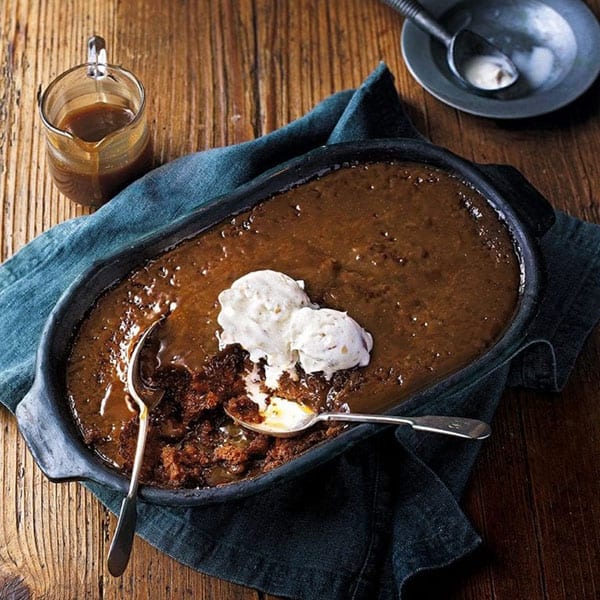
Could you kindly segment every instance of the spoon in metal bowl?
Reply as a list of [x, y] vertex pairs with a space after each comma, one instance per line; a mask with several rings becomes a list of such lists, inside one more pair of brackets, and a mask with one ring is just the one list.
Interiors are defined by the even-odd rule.
[[108, 553], [107, 564], [109, 572], [116, 577], [122, 575], [129, 561], [137, 520], [137, 493], [139, 476], [143, 460], [147, 433], [148, 419], [149, 412], [159, 403], [164, 394], [164, 390], [150, 387], [143, 381], [140, 371], [140, 359], [142, 351], [150, 335], [163, 320], [165, 316], [163, 315], [146, 329], [139, 338], [130, 356], [127, 371], [127, 391], [139, 408], [139, 427], [135, 454], [128, 493], [122, 503], [117, 525]]
[[337, 412], [329, 412], [317, 413], [305, 405], [281, 399], [277, 399], [276, 403], [271, 404], [263, 411], [259, 412], [263, 420], [259, 422], [249, 422], [231, 412], [224, 406], [225, 413], [243, 427], [256, 432], [276, 437], [292, 437], [312, 427], [319, 422], [338, 421], [342, 422], [388, 424], [396, 425], [407, 424], [416, 430], [442, 434], [475, 440], [481, 440], [487, 438], [491, 433], [491, 428], [487, 423], [474, 419], [461, 417], [428, 415], [428, 416], [399, 416], [353, 413]]
[[447, 48], [446, 57], [448, 65], [453, 74], [467, 87], [480, 93], [489, 93], [503, 90], [513, 85], [519, 79], [519, 71], [511, 59], [497, 47], [483, 37], [467, 29], [462, 29], [452, 36], [421, 4], [414, 0], [384, 0], [384, 2], [410, 20], [421, 29], [433, 36]]

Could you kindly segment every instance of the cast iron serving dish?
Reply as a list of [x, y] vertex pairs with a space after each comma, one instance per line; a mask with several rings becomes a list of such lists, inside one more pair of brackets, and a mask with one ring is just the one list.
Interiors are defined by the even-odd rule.
[[[511, 167], [473, 164], [416, 136], [412, 137], [335, 145], [322, 147], [267, 172], [248, 184], [228, 195], [211, 201], [197, 211], [136, 245], [95, 265], [66, 291], [50, 315], [39, 347], [34, 385], [15, 411], [19, 427], [37, 463], [51, 480], [92, 480], [125, 494], [129, 479], [109, 466], [84, 444], [71, 415], [66, 392], [66, 364], [74, 334], [79, 324], [100, 294], [134, 269], [182, 240], [191, 237], [281, 191], [348, 164], [391, 160], [427, 163], [454, 173], [481, 193], [506, 223], [514, 240], [522, 272], [522, 285], [514, 317], [502, 336], [486, 353], [467, 366], [401, 403], [389, 412], [393, 414], [427, 414], [428, 401], [459, 390], [490, 373], [517, 353], [524, 343], [542, 291], [543, 269], [537, 241], [553, 223], [554, 215], [550, 206], [519, 172]], [[250, 495], [303, 472], [338, 455], [352, 445], [381, 430], [372, 425], [359, 425], [315, 446], [299, 457], [260, 476], [220, 487], [191, 489], [166, 489], [142, 485], [139, 494], [143, 500], [159, 504], [185, 506], [202, 505]]]

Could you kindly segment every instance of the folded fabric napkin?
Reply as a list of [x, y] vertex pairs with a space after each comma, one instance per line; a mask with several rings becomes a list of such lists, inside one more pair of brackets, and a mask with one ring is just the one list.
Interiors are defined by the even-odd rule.
[[[341, 456], [300, 477], [255, 496], [218, 505], [193, 509], [172, 508], [141, 504], [137, 533], [159, 549], [200, 571], [281, 596], [313, 600], [393, 599], [402, 597], [406, 581], [416, 573], [445, 566], [474, 550], [482, 542], [458, 504], [481, 444], [432, 435], [416, 434], [406, 427], [372, 437]], [[323, 144], [414, 134], [387, 69], [382, 63], [357, 91], [349, 90], [331, 96], [304, 117], [256, 141], [186, 156], [149, 173], [92, 215], [66, 222], [41, 235], [0, 267], [0, 327], [4, 349], [0, 357], [0, 401], [13, 411], [32, 382], [35, 352], [45, 318], [63, 290], [94, 261], [125, 247], [215, 197], [230, 191], [277, 164]], [[490, 420], [507, 383], [556, 391], [563, 385], [584, 340], [600, 315], [600, 228], [558, 213], [556, 223], [541, 242], [548, 269], [548, 290], [536, 322], [534, 339], [541, 340], [477, 385], [431, 404], [431, 412], [444, 413], [449, 403], [461, 414]], [[119, 511], [121, 496], [92, 483], [88, 487], [113, 511]]]

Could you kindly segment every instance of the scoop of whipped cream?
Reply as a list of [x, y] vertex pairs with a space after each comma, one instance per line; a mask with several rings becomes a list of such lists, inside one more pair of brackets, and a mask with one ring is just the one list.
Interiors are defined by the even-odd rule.
[[482, 90], [495, 90], [503, 88], [510, 84], [514, 78], [513, 74], [507, 70], [504, 61], [492, 56], [481, 56], [477, 55], [467, 60], [464, 66], [464, 70], [465, 78], [473, 85]]
[[298, 353], [298, 361], [306, 373], [323, 372], [324, 378], [329, 379], [337, 371], [351, 368], [355, 366], [365, 366], [369, 364], [370, 358], [370, 352], [373, 346], [372, 336], [345, 312], [325, 308], [315, 309], [304, 307], [295, 311], [291, 317], [289, 335], [291, 349]]
[[296, 363], [308, 373], [322, 372], [328, 380], [337, 371], [368, 364], [373, 343], [372, 336], [344, 312], [322, 308], [312, 302], [304, 290], [304, 283], [293, 279], [283, 273], [270, 270], [261, 270], [251, 272], [241, 277], [219, 295], [221, 310], [217, 320], [223, 331], [218, 335], [221, 348], [234, 343], [240, 344], [249, 354], [254, 363], [265, 360], [265, 383], [269, 389], [276, 389], [279, 378], [286, 371], [296, 379]]
[[260, 270], [251, 272], [237, 279], [230, 288], [221, 292], [218, 298], [221, 308], [217, 320], [223, 331], [218, 335], [221, 349], [229, 344], [238, 343], [248, 352], [252, 361], [256, 363], [263, 358], [267, 361], [265, 370], [268, 387], [275, 388], [277, 381], [283, 372], [293, 370], [297, 361], [297, 354], [291, 349], [287, 334], [291, 317], [296, 310], [305, 307], [314, 307], [304, 289], [304, 283], [293, 279], [282, 273], [270, 270]]

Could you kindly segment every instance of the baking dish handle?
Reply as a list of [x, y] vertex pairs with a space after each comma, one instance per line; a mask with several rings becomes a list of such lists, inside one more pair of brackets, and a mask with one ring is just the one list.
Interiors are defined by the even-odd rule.
[[66, 439], [65, 434], [61, 427], [62, 417], [56, 414], [56, 408], [50, 404], [47, 391], [41, 386], [34, 382], [33, 386], [17, 406], [15, 412], [19, 429], [36, 462], [45, 475], [52, 481], [62, 481], [86, 479], [90, 478], [89, 457], [84, 454], [81, 449]]
[[510, 165], [482, 164], [476, 165], [503, 195], [510, 205], [517, 213], [520, 219], [528, 226], [535, 237], [540, 238], [550, 229], [555, 220], [555, 211], [546, 199], [525, 177], [520, 171]]

